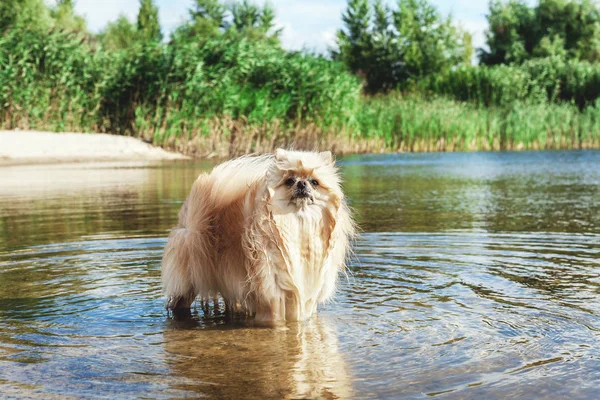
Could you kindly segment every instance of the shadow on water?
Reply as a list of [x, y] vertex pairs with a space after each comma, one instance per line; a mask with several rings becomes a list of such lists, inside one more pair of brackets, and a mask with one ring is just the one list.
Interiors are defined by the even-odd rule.
[[323, 306], [314, 320], [269, 328], [253, 326], [251, 320], [228, 317], [220, 303], [205, 308], [199, 302], [189, 315], [167, 315], [160, 287], [160, 259], [169, 229], [175, 224], [180, 207], [198, 173], [211, 167], [205, 163], [188, 163], [11, 167], [0, 169], [0, 391], [4, 397], [57, 398], [67, 397], [150, 398], [206, 397], [211, 398], [558, 398], [596, 398], [600, 391], [600, 151], [567, 152], [388, 155], [348, 157], [341, 161], [346, 192], [362, 229], [348, 278], [342, 278], [335, 302]]

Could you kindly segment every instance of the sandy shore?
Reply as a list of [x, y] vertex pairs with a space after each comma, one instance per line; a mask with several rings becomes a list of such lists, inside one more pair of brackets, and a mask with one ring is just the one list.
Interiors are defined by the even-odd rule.
[[0, 131], [0, 165], [42, 164], [74, 162], [119, 161], [154, 160], [171, 160], [188, 158], [180, 154], [171, 153], [134, 138], [107, 134], [85, 133], [56, 133], [33, 131]]

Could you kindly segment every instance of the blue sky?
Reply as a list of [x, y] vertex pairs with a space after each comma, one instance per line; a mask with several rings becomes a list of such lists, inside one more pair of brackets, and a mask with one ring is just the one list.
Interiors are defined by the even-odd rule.
[[[289, 49], [300, 49], [305, 48], [322, 52], [334, 43], [336, 30], [341, 27], [341, 14], [346, 6], [346, 0], [270, 0], [271, 4], [275, 7], [277, 17], [276, 22], [278, 26], [283, 28], [282, 37], [283, 46]], [[486, 28], [485, 14], [488, 8], [488, 0], [429, 0], [445, 15], [451, 13], [455, 21], [474, 35], [474, 46], [479, 47], [484, 44], [484, 32]], [[128, 16], [131, 20], [135, 20], [139, 6], [139, 0], [75, 0], [77, 13], [86, 17], [89, 28], [93, 31], [98, 31], [109, 21], [114, 20], [121, 14]], [[192, 4], [193, 0], [154, 0], [159, 8], [159, 16], [163, 32], [167, 34], [185, 19]], [[386, 0], [392, 8], [397, 0]], [[265, 0], [255, 0], [257, 4], [262, 4]]]

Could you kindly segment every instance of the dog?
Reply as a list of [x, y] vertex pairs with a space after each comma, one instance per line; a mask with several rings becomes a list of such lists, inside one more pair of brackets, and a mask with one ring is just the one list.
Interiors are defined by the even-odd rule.
[[223, 296], [227, 310], [253, 315], [256, 321], [302, 321], [316, 313], [317, 305], [331, 299], [335, 291], [339, 273], [345, 270], [351, 241], [355, 233], [355, 225], [340, 185], [341, 179], [331, 152], [309, 152], [278, 149], [274, 154], [259, 156], [245, 156], [217, 165], [210, 174], [201, 174], [195, 182], [179, 213], [179, 223], [171, 232], [163, 254], [161, 273], [168, 309], [189, 309], [197, 296], [206, 299]]

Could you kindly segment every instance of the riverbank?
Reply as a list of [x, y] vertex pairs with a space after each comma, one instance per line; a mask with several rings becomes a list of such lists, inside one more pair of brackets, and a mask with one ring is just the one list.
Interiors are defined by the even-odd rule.
[[38, 164], [50, 164], [72, 162], [130, 161], [151, 160], [165, 160], [186, 159], [187, 157], [178, 153], [169, 152], [161, 148], [155, 147], [136, 138], [116, 135], [93, 133], [56, 133], [36, 131], [0, 131], [0, 166], [11, 165]]
[[378, 126], [383, 118], [379, 107], [370, 105], [375, 111], [361, 122], [366, 126], [381, 127], [358, 135], [346, 130], [325, 130], [314, 124], [284, 128], [277, 125], [254, 126], [227, 118], [213, 119], [207, 124], [208, 134], [197, 132], [187, 135], [164, 137], [151, 131], [141, 135], [145, 140], [127, 136], [101, 133], [56, 133], [28, 130], [0, 131], [0, 166], [96, 162], [139, 162], [195, 158], [204, 159], [227, 159], [251, 153], [268, 153], [277, 148], [316, 149], [328, 149], [339, 155], [370, 153], [529, 150], [589, 149], [600, 148], [599, 127], [589, 121], [593, 116], [582, 114], [579, 121], [568, 120], [561, 126], [559, 121], [562, 115], [558, 112], [550, 113], [545, 108], [527, 122], [524, 114], [516, 111], [501, 122], [495, 112], [467, 108], [470, 112], [460, 113], [439, 99], [428, 107], [407, 107], [407, 103], [398, 102], [397, 112], [403, 116], [397, 120], [398, 126]]

